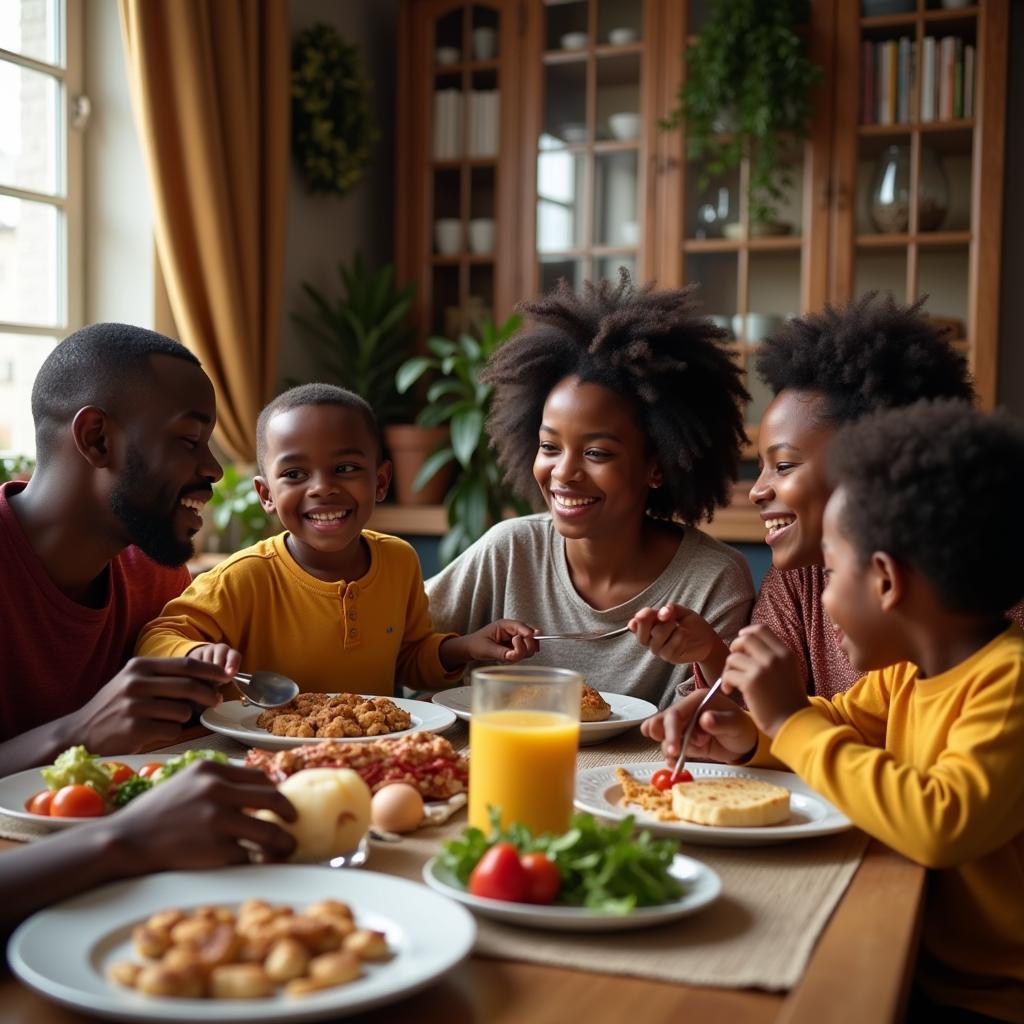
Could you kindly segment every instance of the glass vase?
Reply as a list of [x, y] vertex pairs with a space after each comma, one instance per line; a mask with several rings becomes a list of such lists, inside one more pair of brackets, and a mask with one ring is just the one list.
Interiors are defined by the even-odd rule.
[[[908, 146], [893, 144], [886, 148], [878, 161], [871, 190], [871, 218], [877, 230], [883, 233], [905, 233], [909, 228], [912, 197], [910, 190], [910, 155]], [[935, 231], [941, 226], [947, 214], [949, 205], [949, 190], [945, 173], [935, 153], [926, 147], [921, 147], [917, 201], [918, 205], [918, 231]]]

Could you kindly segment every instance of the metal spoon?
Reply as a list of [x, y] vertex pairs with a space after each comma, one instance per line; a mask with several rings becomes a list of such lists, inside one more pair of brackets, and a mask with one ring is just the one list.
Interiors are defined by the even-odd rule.
[[262, 708], [273, 708], [288, 704], [299, 692], [299, 686], [291, 679], [270, 671], [258, 671], [254, 673], [237, 672], [232, 680], [242, 697], [243, 703], [249, 703]]

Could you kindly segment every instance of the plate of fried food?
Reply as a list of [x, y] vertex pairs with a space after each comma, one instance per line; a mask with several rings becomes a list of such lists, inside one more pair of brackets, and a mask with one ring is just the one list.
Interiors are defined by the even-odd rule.
[[853, 827], [850, 819], [793, 773], [708, 763], [688, 762], [685, 767], [693, 781], [679, 781], [660, 789], [659, 773], [672, 775], [662, 762], [646, 762], [621, 767], [604, 766], [577, 772], [575, 806], [605, 818], [619, 819], [632, 814], [643, 827], [686, 843], [717, 846], [743, 846], [766, 845], [841, 832]]
[[[597, 744], [638, 725], [658, 711], [655, 705], [639, 698], [610, 692], [598, 691], [588, 685], [583, 685], [581, 696], [581, 719], [579, 744], [583, 746]], [[471, 717], [472, 686], [464, 686], [443, 691], [433, 696], [433, 703], [448, 709], [461, 719], [468, 721]]]
[[57, 904], [33, 916], [16, 930], [7, 949], [11, 968], [22, 981], [49, 999], [86, 1013], [127, 1021], [266, 1022], [335, 1019], [401, 998], [434, 982], [469, 954], [476, 936], [474, 919], [463, 907], [417, 883], [369, 871], [337, 871], [317, 866], [265, 865], [159, 874], [108, 885]]
[[300, 693], [294, 700], [279, 708], [264, 710], [239, 701], [230, 701], [205, 711], [201, 717], [202, 724], [212, 731], [228, 736], [246, 745], [278, 750], [330, 740], [349, 742], [364, 742], [423, 731], [442, 732], [455, 723], [456, 717], [449, 709], [426, 701], [344, 693], [333, 694]]

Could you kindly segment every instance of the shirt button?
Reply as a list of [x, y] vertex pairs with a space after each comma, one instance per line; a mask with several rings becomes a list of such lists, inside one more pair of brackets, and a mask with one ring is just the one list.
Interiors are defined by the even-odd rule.
[[359, 634], [358, 629], [354, 628], [349, 630], [349, 638], [357, 638]]
[[357, 599], [359, 595], [359, 587], [355, 584], [351, 584], [347, 589], [346, 593], [346, 597], [352, 599]]
[[357, 611], [350, 611], [348, 614], [348, 618], [354, 622], [357, 618]]

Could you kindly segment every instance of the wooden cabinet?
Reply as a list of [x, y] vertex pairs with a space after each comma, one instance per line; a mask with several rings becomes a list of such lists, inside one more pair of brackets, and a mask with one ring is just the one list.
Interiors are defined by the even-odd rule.
[[[948, 319], [969, 358], [984, 405], [994, 404], [1009, 0], [992, 0], [950, 8], [958, 0], [887, 0], [888, 15], [868, 16], [856, 0], [812, 0], [807, 43], [824, 76], [816, 90], [811, 139], [793, 149], [794, 185], [772, 225], [753, 225], [746, 209], [746, 166], [702, 189], [699, 169], [685, 158], [685, 131], [661, 130], [686, 69], [681, 56], [707, 16], [708, 0], [405, 0], [401, 24], [396, 257], [401, 275], [419, 284], [415, 327], [422, 338], [480, 313], [503, 318], [520, 298], [535, 296], [564, 276], [577, 285], [626, 265], [636, 279], [668, 286], [699, 282], [704, 310], [729, 329], [737, 360], [748, 367], [760, 340], [786, 317], [882, 287], [907, 302], [929, 293], [928, 312]], [[974, 48], [975, 78], [972, 116], [923, 120], [920, 58], [904, 83], [908, 93], [903, 121], [893, 124], [864, 123], [866, 47], [905, 38], [919, 58], [928, 39], [948, 36]], [[438, 93], [458, 91], [464, 124], [472, 123], [473, 93], [496, 92], [498, 155], [478, 156], [463, 133], [455, 154], [437, 145]], [[878, 216], [871, 199], [889, 158], [892, 176], [907, 175], [911, 198], [904, 216]], [[493, 252], [470, 244], [470, 226], [479, 219], [494, 221]], [[750, 434], [769, 397], [751, 373]], [[479, 28], [493, 29], [493, 57], [474, 47]], [[936, 205], [929, 190], [937, 174], [948, 196]], [[453, 252], [441, 251], [444, 232], [454, 232]]]

